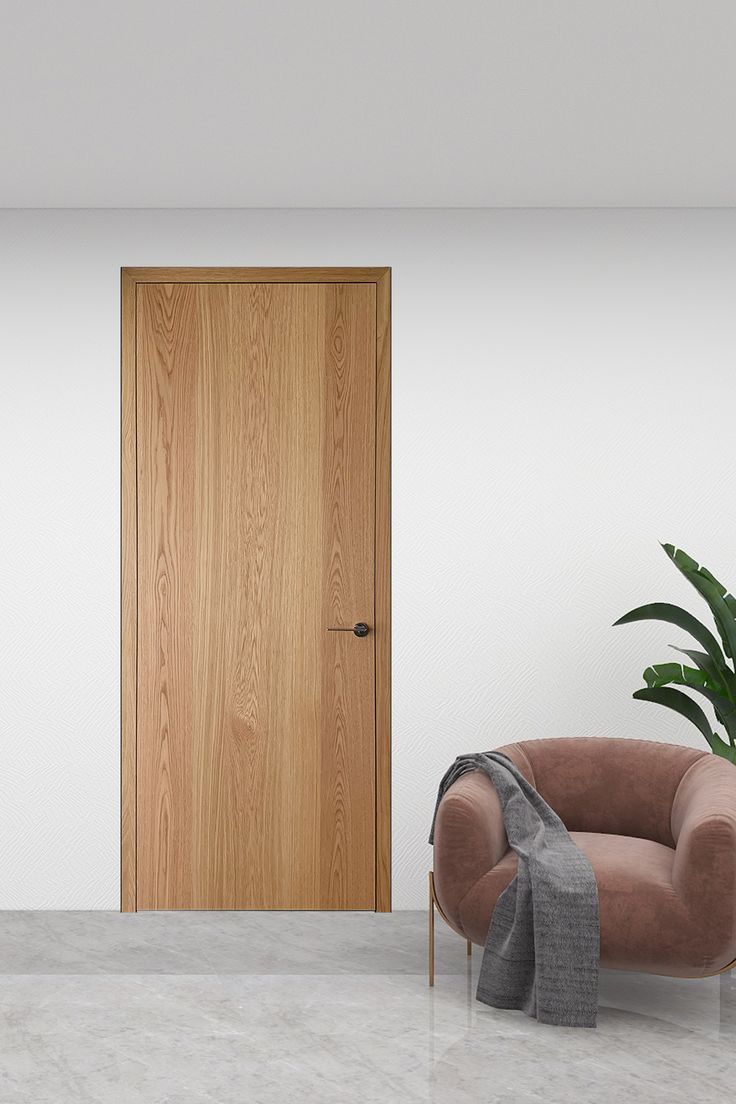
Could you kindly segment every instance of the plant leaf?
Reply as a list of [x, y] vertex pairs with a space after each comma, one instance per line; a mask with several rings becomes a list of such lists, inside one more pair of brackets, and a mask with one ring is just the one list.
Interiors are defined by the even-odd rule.
[[707, 687], [692, 687], [705, 696], [712, 704], [719, 723], [723, 725], [727, 732], [730, 744], [736, 748], [736, 704], [723, 697]]
[[711, 729], [709, 722], [703, 710], [690, 698], [680, 691], [665, 687], [649, 687], [634, 692], [633, 697], [638, 700], [649, 701], [666, 706], [689, 720], [697, 727], [715, 753], [727, 758], [731, 758], [732, 748], [715, 733]]
[[[671, 683], [696, 687], [706, 686], [708, 680], [706, 673], [697, 668], [688, 667], [678, 663], [666, 663], [649, 666], [643, 673], [644, 680], [649, 687], [664, 686]], [[717, 693], [718, 688], [717, 684], [712, 687]]]
[[727, 593], [726, 589], [707, 569], [703, 568], [686, 553], [670, 544], [661, 545], [669, 558], [706, 601], [710, 607], [726, 653], [731, 658], [736, 657], [736, 620], [733, 613], [736, 608], [736, 599]]
[[719, 667], [729, 669], [721, 647], [716, 639], [706, 626], [686, 610], [678, 606], [667, 603], [653, 603], [636, 608], [614, 622], [614, 626], [646, 620], [658, 620], [675, 625], [687, 632], [698, 641]]
[[685, 655], [690, 659], [703, 671], [707, 674], [709, 682], [717, 692], [727, 697], [732, 701], [736, 701], [736, 676], [726, 664], [720, 665], [716, 664], [708, 654], [697, 650], [680, 648], [674, 645], [669, 646], [675, 650]]
[[731, 746], [735, 745], [736, 731], [736, 705], [721, 693], [717, 686], [709, 685], [706, 674], [701, 670], [672, 663], [655, 665], [647, 668], [643, 673], [643, 677], [649, 688], [657, 688], [672, 684], [687, 686], [704, 695], [714, 707], [717, 719], [726, 729]]
[[714, 584], [719, 594], [723, 599], [734, 617], [736, 617], [736, 598], [728, 592], [726, 587], [717, 580], [710, 571], [701, 564], [699, 568], [699, 573], [707, 580]]

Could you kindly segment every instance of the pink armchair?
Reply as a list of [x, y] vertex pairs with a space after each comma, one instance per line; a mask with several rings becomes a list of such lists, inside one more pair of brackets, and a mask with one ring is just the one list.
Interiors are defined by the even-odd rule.
[[[601, 967], [697, 978], [730, 969], [736, 962], [736, 766], [707, 752], [656, 742], [600, 738], [563, 738], [520, 742], [498, 749], [510, 758], [562, 819], [579, 848], [589, 857], [597, 879], [600, 905]], [[435, 825], [434, 870], [430, 878], [430, 984], [433, 979], [433, 911], [435, 902], [442, 916], [469, 943], [484, 944], [495, 903], [516, 872], [516, 857], [508, 847], [500, 806], [491, 781], [478, 771], [464, 775], [444, 794]]]

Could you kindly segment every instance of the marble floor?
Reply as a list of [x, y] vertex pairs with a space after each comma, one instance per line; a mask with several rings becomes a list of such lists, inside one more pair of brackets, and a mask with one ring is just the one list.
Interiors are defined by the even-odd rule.
[[697, 1104], [730, 1100], [736, 1088], [736, 975], [691, 982], [611, 972], [602, 974], [599, 1026], [595, 1031], [550, 1028], [530, 1021], [520, 1013], [499, 1012], [477, 1004], [473, 997], [479, 950], [468, 963], [464, 942], [439, 923], [436, 988], [426, 987], [426, 914], [160, 913], [125, 915], [114, 913], [5, 913], [0, 921], [0, 1104], [333, 1104], [413, 1102], [548, 1104], [627, 1104]]

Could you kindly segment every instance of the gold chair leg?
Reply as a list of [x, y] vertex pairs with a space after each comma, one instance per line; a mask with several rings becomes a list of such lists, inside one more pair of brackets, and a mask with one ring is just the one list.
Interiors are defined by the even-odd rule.
[[432, 871], [429, 874], [429, 910], [428, 914], [429, 934], [428, 969], [429, 986], [434, 987], [435, 961], [434, 893]]
[[[433, 872], [430, 871], [428, 877], [429, 898], [428, 911], [429, 941], [428, 964], [429, 987], [434, 986], [435, 974], [435, 908], [441, 917], [449, 926], [453, 928], [443, 911], [436, 894], [434, 883]], [[472, 957], [472, 941], [466, 938], [466, 952], [468, 957]]]

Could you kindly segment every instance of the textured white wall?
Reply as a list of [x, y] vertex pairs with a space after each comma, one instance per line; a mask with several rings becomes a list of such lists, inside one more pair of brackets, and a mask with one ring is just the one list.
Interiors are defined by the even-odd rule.
[[666, 712], [630, 699], [645, 663], [667, 658], [666, 644], [683, 636], [665, 627], [610, 628], [615, 617], [646, 599], [699, 603], [656, 546], [659, 539], [678, 542], [734, 585], [733, 424], [736, 335], [736, 212], [720, 211], [422, 211], [33, 211], [0, 213], [0, 908], [116, 908], [118, 899], [118, 543], [119, 265], [390, 264], [394, 267], [394, 881], [396, 907], [423, 906], [429, 851], [425, 842], [438, 778], [455, 754], [525, 737], [583, 734], [646, 737], [698, 745], [698, 734]]

